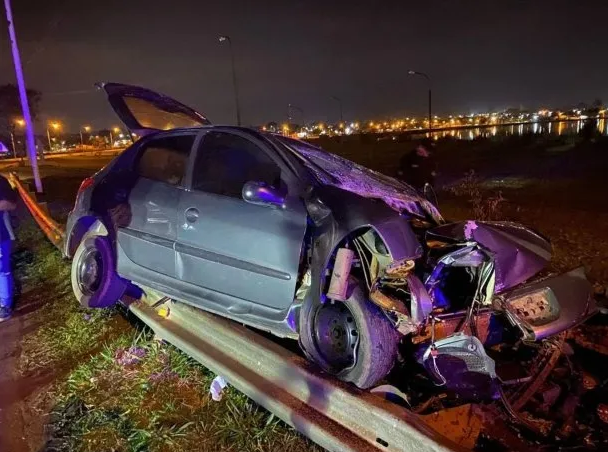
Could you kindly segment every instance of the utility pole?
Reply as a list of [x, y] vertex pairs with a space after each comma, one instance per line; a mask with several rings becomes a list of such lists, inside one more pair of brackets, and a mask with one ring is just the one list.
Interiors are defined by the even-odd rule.
[[431, 82], [430, 78], [427, 73], [412, 70], [408, 70], [408, 75], [418, 76], [423, 77], [427, 80], [428, 84], [428, 122], [429, 120], [428, 133], [430, 139], [432, 136], [432, 99]]
[[233, 89], [235, 99], [236, 117], [238, 126], [241, 126], [241, 117], [240, 108], [239, 93], [237, 79], [235, 61], [231, 38], [227, 35], [223, 35], [218, 38], [220, 43], [224, 42], [228, 42], [229, 49], [231, 60], [232, 75]]
[[42, 193], [43, 189], [38, 167], [38, 163], [34, 135], [33, 124], [28, 102], [25, 84], [17, 41], [15, 31], [11, 5], [10, 0], [4, 0], [7, 19], [13, 59], [18, 87], [25, 126], [25, 138], [27, 146], [27, 151], [30, 161], [35, 182], [36, 189], [38, 193]]

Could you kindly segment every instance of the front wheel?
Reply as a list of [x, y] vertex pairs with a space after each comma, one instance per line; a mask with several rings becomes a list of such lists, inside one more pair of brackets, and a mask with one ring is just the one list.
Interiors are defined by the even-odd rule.
[[390, 371], [394, 364], [398, 351], [399, 334], [379, 307], [368, 300], [357, 279], [351, 278], [348, 291], [349, 297], [345, 302], [328, 300], [320, 303], [304, 303], [300, 318], [300, 343], [308, 357], [322, 367], [325, 371], [334, 375], [344, 381], [351, 382], [363, 389], [369, 388], [384, 378]]
[[114, 255], [110, 241], [107, 236], [97, 235], [93, 236], [86, 236], [79, 245], [73, 257], [71, 272], [71, 281], [74, 294], [81, 305], [88, 308], [99, 308], [110, 307], [118, 302], [126, 290], [127, 283], [117, 275]]

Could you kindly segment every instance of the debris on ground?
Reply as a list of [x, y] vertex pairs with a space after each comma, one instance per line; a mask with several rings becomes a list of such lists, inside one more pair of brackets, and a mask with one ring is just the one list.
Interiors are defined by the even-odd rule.
[[124, 367], [134, 365], [140, 362], [145, 357], [147, 353], [146, 349], [140, 347], [132, 346], [127, 349], [121, 348], [117, 349], [114, 356], [116, 363]]
[[600, 353], [604, 355], [608, 355], [608, 326], [600, 325], [584, 325], [586, 326], [576, 328], [573, 334], [574, 340], [576, 344], [584, 348]]
[[213, 380], [210, 386], [210, 393], [213, 400], [217, 402], [221, 401], [223, 396], [223, 391], [227, 384], [226, 380], [220, 376], [216, 376]]
[[465, 448], [472, 449], [475, 445], [482, 429], [482, 418], [476, 405], [470, 404], [458, 406], [454, 408], [450, 408], [427, 415], [422, 415], [421, 418], [424, 422], [438, 432]]

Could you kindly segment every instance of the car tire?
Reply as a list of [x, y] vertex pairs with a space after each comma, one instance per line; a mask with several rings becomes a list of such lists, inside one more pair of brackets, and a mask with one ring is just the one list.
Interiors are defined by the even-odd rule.
[[74, 294], [81, 306], [88, 308], [104, 308], [112, 306], [118, 302], [123, 295], [127, 287], [127, 282], [118, 276], [116, 272], [116, 267], [113, 249], [109, 237], [101, 235], [85, 236], [74, 254], [71, 271], [71, 281]]
[[[308, 358], [316, 363], [326, 372], [334, 375], [343, 381], [350, 382], [362, 389], [370, 388], [386, 377], [394, 365], [398, 352], [399, 334], [386, 316], [378, 306], [369, 301], [359, 281], [351, 277], [349, 282], [348, 297], [344, 302], [337, 301], [324, 303], [307, 300], [302, 307], [300, 315], [300, 344]], [[327, 352], [328, 346], [322, 342], [329, 340], [331, 342], [330, 349], [344, 350], [353, 345], [346, 340], [346, 344], [342, 344], [334, 337], [340, 333], [326, 327], [328, 314], [322, 311], [327, 310], [334, 311], [329, 313], [330, 323], [340, 330], [345, 330], [339, 323], [333, 323], [332, 315], [339, 319], [342, 314], [346, 316], [344, 326], [354, 325], [357, 332], [358, 339], [354, 349], [354, 362], [349, 365], [342, 358], [341, 354], [335, 355]]]

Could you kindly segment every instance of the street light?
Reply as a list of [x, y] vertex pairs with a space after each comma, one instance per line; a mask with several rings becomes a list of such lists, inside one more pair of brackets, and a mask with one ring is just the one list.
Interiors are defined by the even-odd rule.
[[331, 98], [337, 102], [339, 106], [340, 117], [340, 121], [342, 124], [343, 120], [343, 115], [342, 100], [339, 98], [335, 96], [331, 96]]
[[61, 127], [60, 123], [56, 122], [49, 122], [47, 128], [47, 135], [49, 147], [49, 152], [52, 151], [52, 146], [50, 130], [51, 128], [55, 131], [59, 130]]
[[20, 127], [24, 127], [25, 125], [25, 120], [23, 119], [16, 119], [14, 123], [14, 124], [11, 125], [10, 132], [11, 143], [12, 145], [14, 157], [15, 159], [17, 158], [15, 141], [14, 134], [15, 124], [19, 126]]
[[110, 145], [110, 150], [113, 146], [113, 140], [112, 131], [117, 134], [120, 133], [120, 128], [116, 127], [115, 127], [109, 131]]
[[89, 131], [90, 133], [91, 127], [86, 125], [84, 126], [82, 126], [79, 130], [81, 142], [81, 148], [84, 148], [83, 136], [82, 132], [83, 130], [88, 133]]
[[237, 125], [240, 126], [241, 124], [241, 119], [239, 98], [236, 72], [234, 55], [231, 38], [227, 35], [219, 36], [218, 41], [221, 43], [226, 42], [228, 43], [231, 59], [233, 85], [235, 100], [236, 113]]
[[431, 82], [430, 77], [425, 73], [413, 70], [409, 70], [408, 75], [424, 77], [428, 83], [428, 112], [429, 130], [428, 128], [429, 137], [431, 137], [432, 123], [432, 101]]

